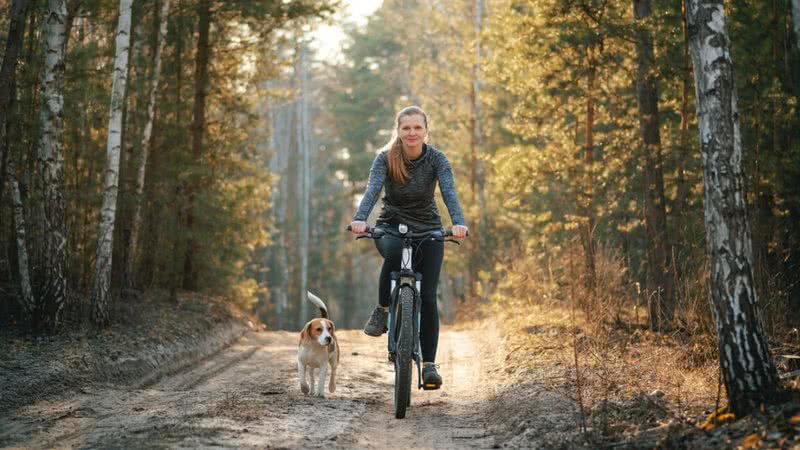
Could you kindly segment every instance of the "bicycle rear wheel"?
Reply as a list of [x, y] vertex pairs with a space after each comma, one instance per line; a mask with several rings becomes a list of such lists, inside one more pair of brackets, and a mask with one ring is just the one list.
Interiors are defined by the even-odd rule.
[[395, 363], [395, 392], [394, 398], [396, 418], [404, 418], [406, 410], [410, 403], [412, 372], [412, 353], [414, 345], [413, 328], [413, 309], [414, 291], [408, 287], [401, 287], [399, 291], [398, 314], [399, 324]]

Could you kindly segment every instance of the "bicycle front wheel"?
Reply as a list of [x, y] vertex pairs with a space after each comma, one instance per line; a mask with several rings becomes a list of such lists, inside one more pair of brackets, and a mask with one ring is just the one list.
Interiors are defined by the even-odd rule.
[[412, 371], [412, 352], [414, 347], [413, 326], [413, 315], [414, 293], [410, 287], [400, 287], [397, 316], [399, 321], [395, 363], [395, 392], [394, 398], [396, 418], [404, 418], [410, 402]]

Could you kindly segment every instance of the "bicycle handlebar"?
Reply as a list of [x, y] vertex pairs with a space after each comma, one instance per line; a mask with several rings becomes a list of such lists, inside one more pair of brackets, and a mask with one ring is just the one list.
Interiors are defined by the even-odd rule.
[[[416, 232], [411, 231], [403, 234], [393, 230], [384, 228], [367, 225], [365, 230], [365, 234], [357, 236], [356, 239], [362, 239], [367, 238], [376, 240], [382, 238], [386, 235], [399, 238], [405, 238], [415, 240], [423, 240], [429, 238], [433, 240], [452, 242], [460, 245], [461, 241], [454, 239], [446, 239], [453, 236], [452, 230], [447, 230], [443, 231], [439, 230], [435, 230]], [[352, 231], [351, 225], [347, 225], [346, 231]]]

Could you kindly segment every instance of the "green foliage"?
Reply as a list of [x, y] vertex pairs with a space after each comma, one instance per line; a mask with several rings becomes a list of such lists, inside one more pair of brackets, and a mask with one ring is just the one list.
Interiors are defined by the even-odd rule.
[[[640, 232], [637, 221], [632, 220], [639, 208], [637, 159], [634, 150], [637, 145], [636, 99], [632, 88], [635, 82], [632, 71], [633, 46], [624, 36], [625, 13], [630, 6], [627, 2], [581, 2], [531, 1], [516, 3], [493, 18], [489, 36], [493, 51], [487, 74], [491, 81], [505, 90], [513, 107], [503, 125], [520, 138], [520, 143], [499, 149], [493, 161], [496, 176], [492, 184], [493, 198], [502, 198], [503, 222], [519, 235], [528, 236], [525, 249], [556, 247], [575, 234], [576, 227], [584, 221], [587, 207], [599, 222], [594, 236], [601, 241], [621, 242]], [[585, 164], [588, 101], [594, 103], [592, 164]], [[590, 85], [590, 72], [596, 70], [594, 85]], [[591, 186], [584, 183], [587, 176], [592, 178]]]
[[[257, 250], [267, 244], [272, 177], [268, 167], [268, 156], [258, 142], [265, 140], [265, 125], [258, 111], [265, 97], [262, 82], [274, 76], [287, 62], [286, 54], [279, 53], [277, 43], [286, 38], [284, 30], [300, 28], [305, 22], [330, 15], [338, 1], [263, 2], [259, 1], [212, 2], [210, 77], [206, 107], [206, 124], [202, 153], [197, 158], [190, 149], [195, 80], [197, 8], [200, 0], [172, 0], [146, 175], [142, 225], [133, 274], [124, 273], [133, 216], [136, 176], [141, 160], [142, 141], [154, 69], [160, 2], [136, 2], [134, 7], [118, 205], [115, 232], [113, 288], [118, 290], [126, 277], [132, 277], [137, 288], [171, 288], [180, 285], [188, 229], [199, 244], [192, 260], [198, 271], [201, 290], [221, 294], [250, 305], [265, 288], [260, 279], [260, 263], [254, 263]], [[118, 1], [88, 0], [67, 4], [73, 14], [68, 48], [64, 97], [65, 109], [64, 147], [68, 233], [68, 285], [76, 293], [87, 290], [91, 281], [104, 173], [112, 63]], [[37, 7], [26, 34], [17, 87], [18, 91], [11, 148], [19, 162], [27, 216], [34, 228], [29, 245], [36, 255], [39, 237], [36, 233], [38, 194], [35, 150], [38, 137], [39, 80], [41, 65], [40, 29], [42, 17]], [[10, 224], [4, 220], [0, 231], [5, 269], [0, 280], [4, 287], [14, 268], [5, 262], [6, 255], [14, 257]], [[192, 193], [195, 213], [193, 226], [187, 225], [188, 180], [198, 180]], [[0, 18], [4, 34], [8, 22]], [[8, 206], [4, 201], [2, 213], [6, 217]], [[1, 2], [4, 12], [11, 3]]]

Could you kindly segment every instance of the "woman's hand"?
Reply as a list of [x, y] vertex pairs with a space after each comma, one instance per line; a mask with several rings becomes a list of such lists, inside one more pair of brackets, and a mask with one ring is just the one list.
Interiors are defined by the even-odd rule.
[[362, 235], [366, 234], [367, 223], [364, 221], [353, 221], [350, 225], [351, 229], [351, 233], [355, 235]]
[[452, 233], [454, 238], [459, 239], [463, 239], [467, 236], [468, 232], [468, 227], [467, 227], [463, 225], [454, 225], [452, 228]]

